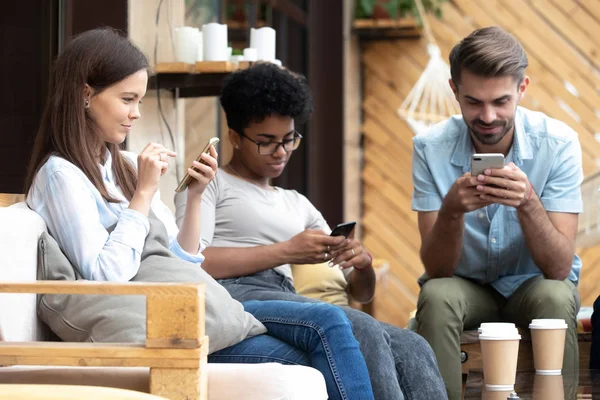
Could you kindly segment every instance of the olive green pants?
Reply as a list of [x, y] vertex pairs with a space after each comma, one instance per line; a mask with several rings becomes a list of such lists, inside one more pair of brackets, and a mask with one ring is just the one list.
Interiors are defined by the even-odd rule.
[[577, 325], [576, 316], [579, 309], [579, 297], [576, 286], [570, 281], [549, 280], [540, 275], [524, 282], [508, 299], [499, 294], [495, 289], [488, 285], [481, 285], [459, 277], [431, 279], [424, 284], [419, 295], [416, 318], [417, 322], [417, 330], [429, 343], [434, 351], [450, 400], [461, 400], [462, 384], [460, 353], [460, 337], [463, 331], [476, 329], [483, 322], [505, 321], [514, 323], [521, 328], [527, 328], [532, 319], [543, 318], [563, 318], [569, 326], [567, 330], [563, 370], [574, 370], [579, 368], [579, 357], [577, 339]]

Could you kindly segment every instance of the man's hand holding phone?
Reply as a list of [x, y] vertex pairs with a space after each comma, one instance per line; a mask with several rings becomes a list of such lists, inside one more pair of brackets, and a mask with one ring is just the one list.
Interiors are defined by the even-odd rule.
[[481, 199], [491, 203], [495, 203], [518, 208], [531, 199], [533, 192], [533, 188], [530, 183], [526, 174], [517, 167], [514, 163], [511, 162], [500, 169], [488, 169], [484, 171], [484, 174], [480, 175], [476, 178], [478, 183], [476, 187]]
[[450, 189], [443, 201], [442, 209], [446, 211], [456, 219], [466, 213], [482, 208], [492, 203], [490, 200], [485, 200], [481, 198], [481, 192], [477, 187], [482, 183], [475, 177], [471, 176], [469, 171], [459, 178], [458, 178]]
[[[455, 218], [462, 216], [464, 214], [484, 207], [495, 202], [494, 199], [485, 196], [486, 190], [495, 190], [493, 186], [494, 182], [486, 182], [484, 178], [484, 174], [488, 174], [492, 171], [504, 170], [504, 155], [500, 153], [474, 153], [471, 158], [471, 172], [465, 174], [457, 179], [444, 199], [442, 209]], [[483, 191], [482, 186], [491, 185], [486, 187]]]

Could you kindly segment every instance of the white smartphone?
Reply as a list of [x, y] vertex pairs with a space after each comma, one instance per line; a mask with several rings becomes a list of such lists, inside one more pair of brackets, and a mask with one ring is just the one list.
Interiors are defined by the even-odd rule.
[[501, 153], [476, 153], [472, 155], [471, 164], [471, 176], [477, 176], [484, 173], [485, 169], [500, 169], [504, 167], [504, 155]]
[[[197, 161], [202, 163], [206, 163], [202, 160], [201, 155], [204, 153], [209, 153], [210, 145], [215, 146], [219, 143], [220, 139], [216, 137], [211, 138], [195, 161]], [[192, 178], [187, 172], [184, 177], [179, 184], [175, 191], [179, 193], [185, 190], [190, 183]], [[196, 168], [192, 167], [194, 170], [198, 171]]]

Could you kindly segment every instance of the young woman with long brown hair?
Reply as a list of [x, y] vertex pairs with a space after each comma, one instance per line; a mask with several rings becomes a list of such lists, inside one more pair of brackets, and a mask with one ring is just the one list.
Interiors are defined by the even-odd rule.
[[[129, 40], [110, 29], [98, 29], [83, 33], [71, 41], [57, 58], [49, 97], [34, 148], [26, 184], [27, 204], [45, 220], [49, 231], [71, 263], [84, 279], [125, 282], [135, 277], [144, 261], [145, 241], [157, 220], [165, 226], [170, 250], [179, 260], [196, 264], [199, 272], [204, 259], [200, 239], [200, 211], [202, 194], [217, 172], [217, 155], [214, 148], [203, 158], [207, 165], [193, 162], [198, 171], [187, 169], [194, 179], [185, 193], [187, 204], [180, 230], [176, 225], [170, 210], [162, 203], [157, 189], [160, 178], [168, 168], [167, 159], [177, 155], [160, 144], [150, 143], [136, 156], [121, 150], [121, 146], [136, 121], [141, 117], [140, 103], [146, 92], [148, 63], [145, 56]], [[321, 371], [325, 379], [329, 397], [333, 399], [369, 399], [373, 396], [366, 365], [353, 335], [349, 321], [342, 312], [329, 305], [303, 305], [290, 302], [244, 302], [245, 310], [254, 315], [268, 330], [267, 334], [242, 335], [237, 343], [209, 354], [209, 362], [229, 362], [246, 363], [275, 362], [313, 366]], [[207, 320], [207, 332], [211, 332], [211, 324], [228, 324], [227, 315], [221, 320]], [[224, 330], [239, 329], [233, 323]], [[168, 280], [177, 283], [177, 275]]]

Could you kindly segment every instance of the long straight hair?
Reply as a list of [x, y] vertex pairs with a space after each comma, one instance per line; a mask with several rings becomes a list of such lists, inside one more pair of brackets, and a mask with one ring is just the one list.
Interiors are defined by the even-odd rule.
[[104, 146], [109, 150], [113, 160], [112, 167], [116, 182], [127, 199], [131, 199], [135, 191], [137, 180], [135, 169], [120, 152], [120, 145], [109, 143], [101, 143], [96, 131], [99, 129], [85, 107], [84, 96], [85, 83], [94, 89], [96, 94], [119, 82], [138, 71], [149, 68], [147, 58], [131, 41], [112, 28], [100, 28], [84, 32], [67, 44], [55, 62], [48, 97], [34, 145], [25, 183], [25, 194], [29, 193], [36, 175], [39, 170], [51, 155], [59, 156], [79, 167], [107, 202], [120, 202], [109, 194], [103, 182], [98, 161], [98, 149]]

